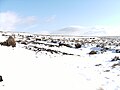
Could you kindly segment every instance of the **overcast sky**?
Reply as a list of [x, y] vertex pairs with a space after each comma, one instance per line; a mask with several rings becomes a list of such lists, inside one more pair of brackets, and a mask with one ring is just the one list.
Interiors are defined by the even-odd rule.
[[120, 0], [0, 0], [0, 30], [9, 30], [20, 31], [35, 32], [39, 32], [43, 31], [48, 32], [60, 29], [65, 27], [74, 26], [82, 26], [86, 27], [91, 26], [102, 26], [104, 27], [109, 26], [116, 27], [120, 26]]

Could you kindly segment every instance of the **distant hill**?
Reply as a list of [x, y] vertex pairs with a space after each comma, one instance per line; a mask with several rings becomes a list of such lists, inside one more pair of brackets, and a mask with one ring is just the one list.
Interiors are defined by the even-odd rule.
[[73, 26], [69, 27], [63, 28], [51, 33], [52, 34], [65, 35], [69, 35], [82, 36], [103, 36], [107, 35], [106, 30], [103, 28], [89, 27], [80, 27], [76, 26]]

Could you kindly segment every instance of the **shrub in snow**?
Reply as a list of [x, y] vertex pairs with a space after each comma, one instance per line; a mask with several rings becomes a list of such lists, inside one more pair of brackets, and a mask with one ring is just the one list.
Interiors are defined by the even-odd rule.
[[53, 43], [57, 43], [57, 41], [53, 40], [50, 41]]
[[103, 44], [102, 43], [100, 47], [103, 48], [106, 46]]
[[0, 76], [0, 82], [4, 81], [3, 80], [2, 76]]
[[30, 40], [30, 38], [34, 37], [31, 35], [29, 35], [25, 37], [27, 38], [25, 39]]
[[62, 43], [60, 41], [59, 46], [64, 46], [72, 48], [72, 46], [68, 44]]
[[2, 36], [6, 36], [8, 35], [2, 34]]
[[111, 48], [105, 47], [106, 50], [109, 50]]
[[113, 68], [117, 67], [115, 66], [120, 66], [120, 61], [119, 63], [113, 64], [112, 67]]
[[7, 46], [7, 42], [6, 41], [4, 42], [0, 42], [1, 45], [6, 46]]
[[96, 46], [97, 47], [101, 47], [98, 43]]
[[110, 70], [106, 70], [103, 72], [110, 72]]
[[120, 53], [120, 49], [116, 49], [115, 53], [116, 51], [116, 53]]
[[23, 41], [21, 40], [17, 40], [18, 41], [15, 41], [19, 43]]
[[119, 56], [115, 56], [111, 61], [115, 61], [120, 60]]
[[26, 41], [21, 41], [21, 44], [27, 45], [29, 43]]
[[103, 64], [97, 64], [94, 66], [101, 66]]
[[76, 45], [75, 43], [75, 48], [81, 48], [81, 44], [77, 43]]
[[36, 41], [41, 41], [41, 38], [36, 38]]
[[54, 47], [54, 45], [47, 45], [50, 47]]
[[97, 54], [97, 51], [93, 51], [89, 52], [89, 55], [92, 55]]

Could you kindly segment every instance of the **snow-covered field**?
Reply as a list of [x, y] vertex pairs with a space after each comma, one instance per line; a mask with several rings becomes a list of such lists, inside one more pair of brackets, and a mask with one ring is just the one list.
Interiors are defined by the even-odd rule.
[[[0, 44], [0, 74], [3, 78], [3, 82], [0, 82], [0, 90], [120, 90], [120, 57], [120, 41], [119, 37], [84, 37], [66, 36], [44, 35], [30, 34], [24, 33], [2, 32], [0, 34], [0, 42], [1, 42], [5, 41], [8, 37], [10, 35], [14, 34], [16, 42], [16, 47], [12, 47], [2, 46]], [[91, 54], [89, 53], [93, 51], [97, 53]], [[75, 47], [76, 44], [80, 45], [80, 47]]]

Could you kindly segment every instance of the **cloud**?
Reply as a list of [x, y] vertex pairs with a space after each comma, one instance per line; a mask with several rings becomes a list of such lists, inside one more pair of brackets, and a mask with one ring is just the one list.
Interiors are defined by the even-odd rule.
[[46, 18], [43, 17], [43, 19], [41, 19], [41, 21], [35, 16], [29, 16], [19, 15], [18, 13], [10, 11], [5, 11], [7, 12], [0, 12], [0, 31], [27, 31], [28, 32], [34, 30], [32, 31], [39, 30], [40, 30], [40, 26], [39, 28], [40, 24], [42, 26], [43, 24], [43, 26], [47, 24], [55, 21], [56, 17], [56, 15], [53, 15]]
[[37, 23], [37, 18], [34, 16], [29, 16], [27, 17], [22, 19], [22, 22], [23, 24], [32, 25]]
[[[40, 28], [40, 24], [44, 26], [44, 24], [50, 23], [54, 21], [55, 21], [56, 17], [56, 15], [52, 15], [52, 16], [46, 18], [46, 20], [45, 18], [43, 22], [46, 22], [44, 23], [40, 23], [40, 22], [37, 17], [33, 16], [30, 16], [22, 17], [16, 13], [14, 12], [9, 11], [5, 12], [0, 12], [0, 30], [3, 31], [16, 31], [16, 29], [24, 30], [25, 31], [29, 32], [31, 30], [41, 30]], [[63, 29], [61, 29], [53, 33], [68, 34], [86, 35], [106, 35], [113, 36], [117, 35], [115, 36], [120, 36], [120, 26], [98, 26], [100, 25], [94, 26], [80, 26], [73, 25], [71, 26], [66, 28], [66, 27]], [[48, 33], [47, 31], [44, 32], [44, 30], [42, 33]], [[51, 31], [50, 33], [52, 33]]]
[[5, 12], [1, 12], [0, 15], [0, 30], [5, 31], [11, 31], [16, 30], [17, 26], [18, 27], [22, 28], [20, 27], [25, 28], [30, 28], [35, 27], [35, 25], [37, 22], [38, 21], [36, 17], [35, 16], [31, 16], [23, 17], [19, 16], [17, 13], [9, 11]]
[[52, 16], [46, 18], [45, 22], [50, 23], [54, 21], [55, 21], [56, 17], [56, 15], [52, 15]]
[[30, 25], [26, 27], [23, 28], [24, 31], [30, 31], [32, 29], [37, 27], [39, 25], [35, 24], [31, 24], [33, 25]]
[[14, 30], [16, 26], [21, 20], [16, 13], [8, 11], [6, 12], [4, 12], [0, 13], [0, 30]]

